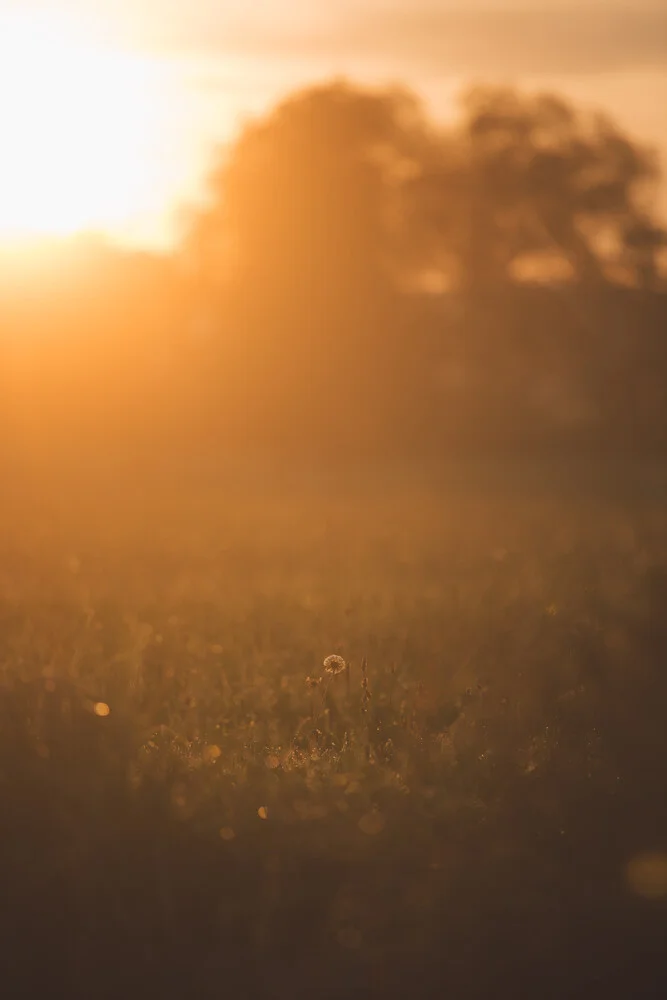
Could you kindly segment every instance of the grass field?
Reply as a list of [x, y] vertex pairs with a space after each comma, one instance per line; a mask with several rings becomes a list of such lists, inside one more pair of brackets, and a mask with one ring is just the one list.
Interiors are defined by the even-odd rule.
[[[337, 478], [292, 487], [272, 481], [189, 484], [181, 477], [157, 483], [48, 481], [17, 484], [3, 496], [0, 535], [0, 966], [7, 996], [194, 997], [556, 997], [658, 996], [667, 983], [667, 516], [659, 480], [630, 489], [623, 471], [594, 490], [590, 481], [496, 471], [492, 476], [449, 476], [410, 487], [406, 474]], [[334, 675], [322, 666], [331, 653], [343, 657], [346, 667]]]

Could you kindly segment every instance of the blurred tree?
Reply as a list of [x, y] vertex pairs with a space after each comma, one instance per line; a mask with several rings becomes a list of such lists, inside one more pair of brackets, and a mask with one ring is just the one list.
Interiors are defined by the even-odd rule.
[[640, 214], [628, 219], [622, 233], [624, 256], [639, 288], [645, 291], [654, 291], [660, 287], [660, 275], [658, 261], [658, 256], [662, 249], [667, 246], [667, 231], [647, 217]]
[[418, 100], [405, 90], [367, 91], [342, 81], [305, 89], [282, 102], [264, 118], [247, 125], [232, 148], [226, 151], [210, 177], [210, 206], [197, 217], [190, 237], [210, 275], [249, 283], [286, 302], [303, 299], [304, 294], [347, 299], [383, 286], [391, 266], [391, 252], [397, 229], [397, 197], [403, 173], [411, 170], [427, 129]]
[[605, 246], [622, 246], [628, 232], [637, 233], [646, 214], [646, 205], [658, 176], [657, 165], [650, 153], [636, 145], [601, 114], [588, 119], [561, 98], [549, 94], [523, 95], [507, 87], [475, 87], [463, 96], [463, 122], [436, 151], [435, 159], [411, 182], [412, 216], [431, 229], [430, 254], [437, 243], [439, 259], [454, 261], [458, 286], [474, 292], [490, 292], [506, 285], [517, 262], [526, 257], [549, 254], [565, 258], [578, 282], [598, 283], [605, 278]]
[[656, 255], [665, 237], [650, 217], [659, 173], [656, 160], [602, 115], [587, 116], [554, 94], [524, 95], [510, 88], [477, 85], [462, 96], [462, 122], [441, 130], [428, 120], [418, 99], [406, 90], [366, 91], [344, 81], [308, 88], [286, 99], [264, 118], [248, 125], [211, 173], [209, 206], [197, 215], [188, 240], [209, 278], [261, 290], [264, 298], [287, 309], [309, 302], [325, 305], [366, 301], [412, 276], [440, 274], [447, 286], [486, 292], [506, 285], [524, 259], [551, 256], [567, 262], [576, 282], [598, 283], [607, 277], [607, 260], [620, 250], [637, 283], [646, 283], [657, 270]]
[[[350, 420], [350, 433], [363, 438], [365, 422], [381, 422], [380, 387], [390, 393], [390, 351], [382, 349], [401, 238], [401, 186], [403, 177], [414, 168], [428, 131], [418, 99], [400, 88], [370, 92], [340, 80], [301, 91], [283, 101], [266, 116], [247, 125], [235, 143], [220, 158], [209, 180], [209, 206], [195, 217], [189, 238], [189, 250], [206, 282], [226, 289], [228, 321], [234, 328], [236, 354], [250, 383], [261, 393], [264, 420], [279, 428], [282, 419], [306, 419], [315, 426], [327, 422], [343, 423], [345, 411], [364, 395], [366, 402]], [[377, 385], [374, 405], [368, 401]]]
[[[647, 289], [657, 283], [661, 231], [652, 220], [651, 203], [658, 175], [655, 160], [600, 114], [589, 116], [551, 94], [524, 95], [510, 88], [476, 87], [463, 96], [461, 121], [445, 128], [431, 123], [417, 97], [400, 88], [369, 91], [340, 80], [299, 91], [244, 128], [236, 141], [220, 155], [210, 176], [208, 205], [193, 216], [185, 249], [223, 322], [202, 356], [202, 377], [197, 386], [199, 408], [208, 385], [210, 407], [235, 440], [257, 436], [270, 445], [291, 435], [300, 449], [306, 436], [324, 448], [329, 430], [343, 448], [352, 442], [443, 439], [442, 393], [434, 387], [446, 353], [447, 378], [457, 372], [457, 421], [451, 421], [451, 436], [462, 438], [461, 425], [518, 441], [530, 418], [516, 401], [538, 375], [539, 358], [567, 353], [570, 364], [562, 363], [561, 396], [571, 398], [571, 381], [597, 401], [605, 395], [612, 367], [610, 296], [587, 293], [621, 277]], [[518, 293], [518, 279], [529, 265], [545, 284], [556, 274], [573, 279], [570, 294], [557, 296], [567, 315], [552, 323], [554, 290], [528, 303]], [[454, 292], [456, 310], [434, 312], [430, 332], [421, 328], [415, 297], [401, 294], [407, 288], [424, 287], [426, 278]], [[425, 350], [425, 338], [437, 331], [437, 347]], [[563, 324], [573, 333], [564, 347]]]

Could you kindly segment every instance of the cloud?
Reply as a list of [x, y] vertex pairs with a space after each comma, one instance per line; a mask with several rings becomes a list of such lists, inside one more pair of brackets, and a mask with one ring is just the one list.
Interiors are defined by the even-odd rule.
[[[471, 13], [450, 16], [449, 23], [438, 23], [426, 18], [410, 38], [413, 54], [435, 63], [456, 62], [461, 72], [542, 73], [597, 73], [667, 65], [667, 11], [554, 11], [501, 12], [485, 15]], [[397, 37], [408, 29], [408, 25], [397, 25]]]
[[667, 10], [658, 6], [639, 8], [602, 8], [597, 6], [520, 10], [435, 7], [433, 0], [425, 7], [415, 0], [412, 7], [358, 6], [355, 10], [346, 6], [322, 20], [286, 18], [280, 24], [273, 18], [249, 20], [216, 15], [207, 7], [194, 17], [152, 34], [153, 42], [171, 50], [265, 58], [272, 61], [301, 60], [346, 63], [363, 59], [402, 71], [439, 72], [466, 76], [560, 74], [590, 74], [667, 67]]
[[388, 54], [392, 49], [411, 62], [419, 62], [426, 68], [466, 74], [495, 73], [510, 74], [579, 74], [618, 71], [667, 65], [667, 9], [599, 10], [582, 8], [578, 10], [535, 10], [527, 11], [495, 10], [484, 13], [473, 10], [440, 12], [433, 9], [410, 13], [397, 11], [374, 24], [360, 20], [356, 30], [367, 49]]

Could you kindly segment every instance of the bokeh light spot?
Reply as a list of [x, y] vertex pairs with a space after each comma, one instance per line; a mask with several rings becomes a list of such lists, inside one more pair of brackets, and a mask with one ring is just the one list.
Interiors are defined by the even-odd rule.
[[626, 875], [627, 881], [631, 890], [638, 895], [648, 899], [658, 899], [667, 897], [667, 852], [647, 852], [636, 856], [627, 864]]

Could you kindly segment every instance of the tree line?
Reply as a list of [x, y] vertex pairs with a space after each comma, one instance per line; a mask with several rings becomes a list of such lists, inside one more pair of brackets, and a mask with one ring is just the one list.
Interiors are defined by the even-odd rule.
[[[0, 292], [2, 329], [61, 329], [73, 346], [66, 352], [60, 336], [41, 346], [40, 379], [32, 384], [47, 423], [69, 414], [70, 428], [157, 442], [225, 448], [350, 449], [438, 453], [459, 448], [634, 447], [663, 448], [667, 413], [665, 233], [655, 210], [660, 173], [656, 154], [631, 139], [609, 117], [579, 109], [556, 95], [524, 93], [505, 87], [473, 86], [463, 95], [458, 120], [446, 126], [432, 120], [417, 96], [405, 88], [366, 89], [338, 79], [293, 93], [246, 126], [215, 158], [202, 204], [190, 212], [175, 252], [162, 258], [97, 246], [82, 253], [69, 301], [64, 291], [26, 300]], [[9, 336], [8, 384], [30, 337]], [[24, 399], [22, 421], [39, 419]]]

